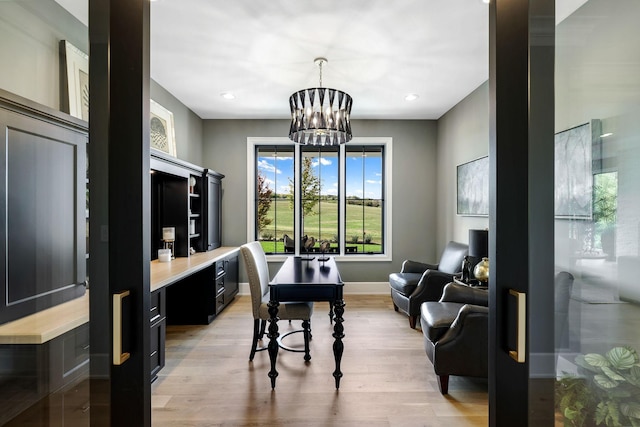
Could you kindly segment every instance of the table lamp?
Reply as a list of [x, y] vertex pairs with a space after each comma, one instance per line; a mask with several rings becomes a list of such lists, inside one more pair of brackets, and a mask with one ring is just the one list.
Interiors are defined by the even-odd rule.
[[[473, 271], [475, 277], [479, 280], [485, 282], [488, 280], [488, 229], [469, 229], [469, 249], [468, 254], [470, 258], [469, 267], [471, 271]], [[476, 272], [476, 267], [480, 267], [477, 274]]]

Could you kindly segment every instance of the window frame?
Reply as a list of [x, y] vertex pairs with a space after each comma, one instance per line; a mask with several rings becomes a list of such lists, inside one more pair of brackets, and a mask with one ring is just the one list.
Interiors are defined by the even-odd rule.
[[[383, 253], [377, 254], [344, 254], [345, 248], [341, 244], [341, 252], [335, 256], [336, 261], [359, 262], [392, 261], [392, 213], [393, 209], [392, 198], [393, 137], [354, 137], [348, 145], [371, 145], [383, 146], [383, 170], [384, 178], [382, 198], [384, 202], [383, 221], [382, 225], [384, 238]], [[278, 146], [294, 146], [294, 153], [295, 207], [294, 236], [300, 236], [301, 221], [298, 217], [301, 213], [300, 189], [298, 184], [300, 180], [300, 173], [301, 145], [293, 142], [286, 137], [247, 137], [247, 241], [253, 241], [256, 237], [256, 207], [255, 203], [256, 185], [256, 147], [261, 145]], [[345, 144], [339, 146], [338, 154], [339, 164], [339, 242], [345, 242], [346, 181]], [[280, 262], [292, 255], [301, 253], [299, 239], [295, 239], [296, 248], [294, 254], [267, 254], [267, 261]]]

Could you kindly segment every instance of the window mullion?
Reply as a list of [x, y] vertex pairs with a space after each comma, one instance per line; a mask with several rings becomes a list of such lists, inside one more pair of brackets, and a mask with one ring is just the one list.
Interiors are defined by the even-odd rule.
[[341, 243], [346, 242], [345, 235], [346, 231], [346, 164], [345, 160], [346, 156], [346, 150], [344, 144], [341, 144], [339, 148], [339, 169], [338, 204], [338, 214], [339, 218], [338, 227], [338, 244], [340, 249], [339, 254], [344, 255], [346, 245]]
[[302, 194], [301, 189], [301, 167], [302, 163], [301, 154], [302, 153], [300, 144], [295, 144], [294, 149], [294, 215], [294, 229], [295, 251], [295, 255], [299, 255], [302, 249], [300, 246], [303, 229], [302, 228], [302, 203], [301, 198]]

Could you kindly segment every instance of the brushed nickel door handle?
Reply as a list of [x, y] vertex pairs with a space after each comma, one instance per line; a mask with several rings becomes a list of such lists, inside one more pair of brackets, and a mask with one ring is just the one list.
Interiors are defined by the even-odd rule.
[[527, 319], [526, 310], [526, 294], [512, 289], [510, 289], [508, 293], [516, 298], [517, 310], [517, 322], [516, 327], [517, 329], [516, 350], [509, 350], [509, 354], [513, 359], [519, 363], [524, 363], [526, 359], [526, 317]]
[[130, 353], [121, 351], [123, 347], [122, 342], [122, 302], [124, 298], [130, 295], [130, 291], [127, 290], [113, 295], [113, 361], [113, 365], [120, 366], [130, 357]]

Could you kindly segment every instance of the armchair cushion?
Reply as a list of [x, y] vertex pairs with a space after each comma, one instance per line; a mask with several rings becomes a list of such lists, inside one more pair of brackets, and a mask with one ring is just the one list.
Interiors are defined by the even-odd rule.
[[421, 304], [421, 322], [423, 333], [431, 342], [437, 342], [449, 329], [456, 318], [460, 310], [464, 304], [451, 302], [436, 302], [428, 301]]
[[389, 282], [391, 287], [403, 295], [408, 296], [412, 294], [416, 288], [418, 283], [422, 277], [422, 273], [393, 273], [389, 275]]

